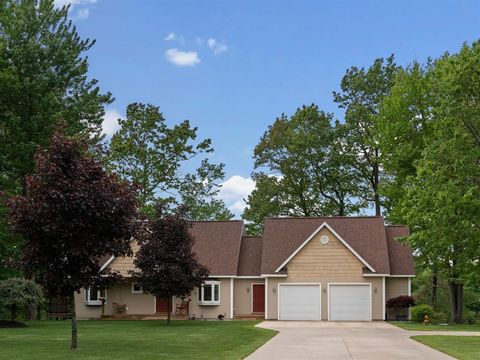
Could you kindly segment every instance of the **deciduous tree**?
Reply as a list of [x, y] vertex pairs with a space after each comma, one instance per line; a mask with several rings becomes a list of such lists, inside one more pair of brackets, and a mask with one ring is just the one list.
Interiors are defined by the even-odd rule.
[[106, 255], [123, 256], [131, 253], [130, 242], [134, 230], [137, 210], [136, 193], [129, 184], [119, 180], [116, 175], [106, 172], [100, 163], [87, 153], [87, 144], [74, 138], [66, 137], [62, 131], [57, 131], [52, 136], [48, 150], [37, 150], [34, 174], [27, 177], [25, 194], [13, 197], [8, 201], [12, 231], [22, 234], [24, 241], [22, 260], [25, 274], [32, 278], [44, 288], [49, 296], [70, 296], [72, 312], [72, 350], [77, 349], [77, 334], [75, 304], [75, 291], [109, 280], [101, 277], [99, 260]]
[[[189, 233], [189, 226], [186, 214], [186, 208], [180, 207], [173, 213], [165, 212], [165, 204], [159, 204], [156, 209], [155, 218], [148, 223], [147, 227], [138, 240], [140, 247], [133, 262], [138, 270], [131, 272], [136, 281], [141, 285], [144, 291], [159, 298], [168, 298], [169, 304], [169, 309], [171, 309], [172, 296], [183, 297], [187, 295], [196, 287], [201, 286], [208, 276], [208, 270], [198, 262], [192, 248], [194, 240]], [[170, 324], [170, 311], [168, 311], [167, 324]]]

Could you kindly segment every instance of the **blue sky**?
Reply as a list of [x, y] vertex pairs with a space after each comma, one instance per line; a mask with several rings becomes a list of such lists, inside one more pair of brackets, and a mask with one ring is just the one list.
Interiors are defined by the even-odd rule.
[[111, 91], [117, 100], [109, 107], [105, 124], [106, 132], [113, 132], [116, 117], [123, 115], [128, 104], [132, 102], [152, 103], [160, 107], [171, 124], [188, 118], [198, 128], [200, 137], [211, 137], [215, 150], [212, 160], [225, 163], [226, 179], [221, 195], [236, 214], [241, 212], [244, 198], [254, 185], [249, 178], [253, 169], [252, 150], [267, 127], [281, 113], [292, 114], [299, 106], [315, 102], [323, 110], [334, 113], [341, 119], [342, 113], [332, 101], [332, 91], [339, 89], [340, 81], [348, 66], [369, 66], [375, 58], [395, 53], [398, 64], [406, 64], [414, 60], [424, 61], [428, 56], [437, 57], [445, 51], [456, 52], [463, 43], [478, 40], [480, 33], [480, 1], [301, 1], [274, 1], [250, 0], [234, 1], [86, 0], [56, 0], [57, 4], [72, 2], [71, 14], [81, 35], [96, 39], [97, 43], [89, 53], [90, 75], [98, 79], [102, 89]]

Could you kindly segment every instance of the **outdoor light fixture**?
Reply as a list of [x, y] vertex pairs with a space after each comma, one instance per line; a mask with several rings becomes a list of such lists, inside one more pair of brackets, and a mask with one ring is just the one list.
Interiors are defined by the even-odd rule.
[[276, 293], [276, 289], [274, 286], [272, 289], [273, 293]]
[[326, 287], [323, 288], [323, 293], [326, 293]]
[[250, 287], [247, 287], [246, 290], [248, 292], [250, 292]]
[[377, 287], [374, 288], [374, 293], [377, 293]]

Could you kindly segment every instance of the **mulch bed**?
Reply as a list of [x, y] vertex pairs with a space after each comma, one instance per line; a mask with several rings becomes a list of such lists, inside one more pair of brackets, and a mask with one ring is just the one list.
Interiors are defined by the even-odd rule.
[[27, 325], [25, 323], [17, 321], [14, 321], [0, 320], [0, 328], [20, 328], [27, 327]]

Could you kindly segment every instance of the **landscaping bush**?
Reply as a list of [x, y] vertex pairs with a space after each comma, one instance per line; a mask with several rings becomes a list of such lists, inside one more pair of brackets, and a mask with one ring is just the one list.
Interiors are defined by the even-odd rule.
[[475, 317], [478, 317], [478, 315], [480, 312], [480, 298], [477, 298], [477, 299], [467, 304], [466, 307], [471, 311], [475, 313]]
[[474, 312], [466, 312], [464, 315], [464, 322], [467, 324], [472, 325], [476, 323], [476, 317]]
[[400, 296], [393, 298], [389, 299], [386, 303], [386, 307], [389, 308], [408, 308], [414, 306], [415, 306], [415, 301], [413, 297], [409, 296]]
[[419, 323], [423, 322], [426, 315], [431, 319], [432, 319], [433, 315], [433, 307], [429, 305], [425, 304], [420, 304], [415, 306], [414, 306], [411, 311], [412, 320]]
[[432, 318], [432, 322], [437, 323], [448, 323], [449, 319], [449, 318], [448, 314], [442, 311], [434, 311]]
[[17, 319], [17, 314], [18, 310], [26, 306], [31, 305], [36, 306], [40, 304], [44, 301], [42, 292], [40, 287], [33, 281], [21, 278], [11, 278], [0, 281], [0, 307], [9, 309], [11, 320], [14, 321]]

